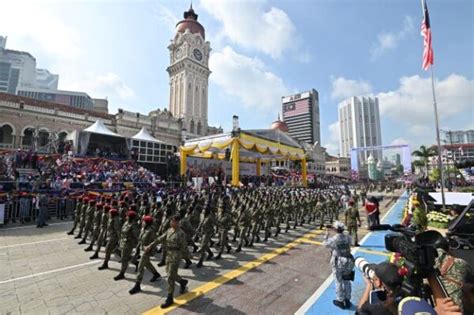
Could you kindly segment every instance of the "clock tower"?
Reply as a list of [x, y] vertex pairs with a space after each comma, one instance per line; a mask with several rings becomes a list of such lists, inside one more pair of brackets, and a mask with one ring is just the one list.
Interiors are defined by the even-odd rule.
[[176, 34], [168, 47], [170, 54], [170, 65], [167, 69], [170, 77], [170, 111], [174, 116], [183, 120], [183, 127], [187, 129], [187, 134], [192, 137], [202, 136], [207, 135], [208, 127], [208, 79], [211, 72], [208, 65], [211, 48], [210, 43], [205, 41], [205, 32], [204, 28], [198, 21], [198, 16], [191, 6], [189, 10], [184, 13], [184, 19], [176, 25]]

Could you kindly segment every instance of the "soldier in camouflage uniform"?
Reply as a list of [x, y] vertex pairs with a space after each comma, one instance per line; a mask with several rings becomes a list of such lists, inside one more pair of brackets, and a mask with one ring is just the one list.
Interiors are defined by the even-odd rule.
[[[150, 257], [154, 255], [156, 250], [156, 246], [147, 251], [144, 252], [140, 259], [138, 266], [136, 282], [133, 288], [128, 292], [131, 294], [135, 294], [141, 291], [141, 283], [143, 279], [145, 268], [149, 270], [153, 275], [149, 282], [154, 282], [158, 280], [161, 276], [150, 261]], [[142, 222], [142, 228], [139, 239], [139, 245], [143, 250], [155, 240], [156, 235], [153, 226], [153, 221], [154, 221], [152, 216], [144, 216]]]
[[167, 248], [166, 269], [168, 276], [168, 295], [165, 303], [161, 305], [162, 308], [166, 308], [172, 305], [174, 302], [173, 298], [176, 281], [180, 284], [180, 292], [181, 294], [185, 292], [188, 281], [181, 278], [178, 273], [179, 264], [187, 247], [186, 237], [183, 231], [179, 227], [179, 214], [172, 217], [170, 223], [170, 227], [166, 232], [145, 248], [145, 252], [150, 252], [158, 244], [162, 244]]
[[215, 259], [217, 260], [221, 258], [221, 257], [225, 247], [228, 254], [232, 248], [228, 243], [228, 233], [233, 223], [232, 216], [229, 211], [230, 204], [227, 195], [222, 201], [219, 207], [218, 212], [218, 220], [217, 224], [219, 235], [219, 250], [218, 254]]
[[80, 211], [80, 215], [79, 232], [77, 236], [75, 236], [75, 239], [79, 239], [82, 238], [82, 234], [87, 220], [87, 216], [86, 212], [89, 205], [89, 198], [87, 197], [83, 197], [82, 207]]
[[96, 211], [94, 212], [94, 216], [92, 234], [92, 238], [90, 244], [87, 248], [84, 249], [84, 251], [91, 251], [93, 250], [93, 246], [98, 239], [100, 234], [101, 228], [102, 227], [101, 222], [103, 214], [103, 210], [104, 204], [99, 202], [96, 206]]
[[202, 267], [204, 258], [207, 252], [207, 260], [210, 260], [214, 256], [210, 248], [210, 243], [212, 235], [214, 231], [215, 220], [213, 215], [211, 212], [210, 205], [208, 205], [204, 211], [203, 219], [198, 227], [197, 231], [197, 235], [201, 235], [201, 246], [198, 252], [200, 253], [200, 257], [199, 261], [197, 265], [198, 268]]
[[252, 217], [247, 203], [251, 201], [246, 201], [241, 205], [239, 210], [240, 214], [239, 215], [239, 241], [238, 246], [236, 250], [236, 252], [240, 252], [242, 249], [242, 247], [245, 243], [245, 247], [249, 245], [249, 238], [248, 240], [247, 234], [250, 229], [252, 222]]
[[[89, 200], [89, 204], [88, 207], [85, 212], [86, 218], [84, 229], [84, 235], [82, 239], [78, 244], [85, 244], [88, 234], [92, 231], [94, 219], [95, 207], [96, 201], [94, 200]], [[81, 230], [80, 233], [81, 235]]]
[[[166, 206], [165, 207], [165, 216], [159, 229], [157, 235], [162, 235], [169, 229], [170, 225], [170, 220], [172, 216], [173, 218], [174, 212], [174, 210], [172, 205], [168, 202]], [[167, 253], [166, 251], [166, 247], [162, 247], [162, 254], [160, 262], [158, 264], [159, 267], [164, 266], [166, 262], [166, 257]]]
[[122, 227], [121, 234], [120, 244], [121, 250], [121, 269], [119, 274], [113, 278], [116, 280], [120, 280], [125, 278], [125, 273], [129, 263], [132, 258], [132, 254], [133, 250], [137, 245], [140, 232], [140, 227], [137, 221], [138, 217], [136, 211], [128, 211], [127, 216], [128, 220], [126, 221]]
[[360, 228], [361, 222], [359, 214], [359, 210], [354, 206], [354, 203], [351, 199], [348, 203], [348, 208], [345, 212], [345, 223], [348, 229], [348, 232], [352, 239], [354, 239], [354, 246], [358, 247], [359, 246], [358, 241], [358, 225]]
[[83, 196], [77, 198], [77, 200], [76, 207], [74, 213], [74, 223], [72, 229], [66, 234], [70, 235], [73, 235], [76, 228], [79, 224], [80, 223], [82, 210], [83, 204]]
[[353, 257], [350, 252], [351, 237], [344, 234], [344, 225], [340, 222], [336, 221], [334, 224], [337, 234], [330, 238], [329, 237], [327, 229], [323, 245], [331, 250], [331, 258], [330, 262], [332, 267], [332, 271], [334, 275], [336, 287], [336, 300], [333, 300], [333, 304], [343, 309], [350, 307], [351, 289], [351, 282], [348, 280], [344, 280], [343, 277], [353, 271], [354, 265]]
[[111, 255], [116, 248], [119, 240], [121, 231], [119, 214], [118, 209], [114, 208], [109, 211], [108, 216], [107, 233], [108, 239], [107, 244], [105, 248], [105, 259], [102, 266], [98, 267], [99, 270], [108, 269], [108, 262], [110, 259]]
[[187, 244], [185, 252], [183, 256], [184, 260], [185, 260], [185, 264], [184, 268], [187, 269], [192, 264], [191, 259], [192, 256], [190, 252], [189, 253], [188, 245], [193, 246], [193, 249], [197, 247], [194, 243], [193, 240], [194, 234], [195, 236], [195, 231], [190, 221], [190, 217], [193, 210], [194, 209], [190, 206], [183, 218], [180, 221], [180, 226], [181, 230], [185, 233], [186, 239]]
[[[99, 236], [97, 240], [97, 244], [95, 252], [90, 258], [91, 259], [95, 259], [99, 258], [98, 254], [102, 245], [103, 245], [104, 241], [106, 238], [107, 228], [108, 224], [109, 212], [111, 208], [112, 207], [108, 204], [104, 205], [104, 209], [101, 220], [100, 225], [100, 231]], [[92, 241], [90, 247], [92, 247]]]

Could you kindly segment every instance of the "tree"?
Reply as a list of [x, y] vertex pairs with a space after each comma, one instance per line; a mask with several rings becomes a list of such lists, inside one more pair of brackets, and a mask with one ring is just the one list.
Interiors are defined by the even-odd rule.
[[438, 154], [437, 149], [436, 147], [431, 147], [427, 148], [425, 145], [421, 145], [419, 149], [412, 152], [412, 156], [414, 156], [418, 158], [424, 163], [425, 169], [425, 174], [428, 174], [428, 166], [429, 158], [437, 155]]

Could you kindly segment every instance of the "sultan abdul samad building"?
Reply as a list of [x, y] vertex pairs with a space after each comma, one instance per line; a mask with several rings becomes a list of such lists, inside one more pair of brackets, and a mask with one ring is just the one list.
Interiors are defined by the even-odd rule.
[[167, 69], [170, 79], [170, 86], [169, 109], [155, 110], [146, 115], [119, 109], [117, 114], [109, 114], [105, 106], [94, 106], [90, 111], [66, 105], [38, 100], [0, 92], [0, 149], [31, 148], [36, 140], [37, 148], [45, 146], [53, 139], [64, 138], [74, 130], [81, 130], [89, 126], [99, 119], [111, 130], [123, 136], [130, 137], [136, 134], [142, 127], [146, 127], [155, 138], [172, 145], [178, 146], [183, 139], [185, 133], [186, 138], [222, 133], [222, 128], [208, 127], [208, 79], [211, 72], [208, 67], [209, 61], [210, 43], [205, 41], [205, 29], [198, 21], [198, 16], [191, 7], [188, 11], [184, 12], [184, 19], [176, 24], [176, 34], [168, 47], [170, 54], [170, 65]]

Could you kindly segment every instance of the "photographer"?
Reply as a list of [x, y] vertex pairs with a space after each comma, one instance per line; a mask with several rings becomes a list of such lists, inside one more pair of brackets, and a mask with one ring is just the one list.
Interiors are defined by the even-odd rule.
[[330, 261], [334, 275], [336, 287], [336, 300], [333, 300], [333, 304], [342, 309], [350, 308], [351, 304], [350, 300], [351, 296], [351, 282], [354, 278], [354, 258], [350, 251], [351, 237], [343, 233], [345, 228], [344, 224], [338, 221], [333, 224], [337, 234], [330, 238], [329, 239], [328, 228], [326, 231], [324, 242], [324, 246], [331, 249], [331, 259]]
[[397, 305], [401, 298], [401, 288], [403, 277], [399, 275], [397, 265], [387, 262], [383, 262], [378, 264], [369, 264], [368, 267], [374, 272], [370, 279], [363, 277], [367, 285], [364, 293], [359, 303], [356, 314], [379, 314], [383, 315], [390, 314], [397, 314]]

